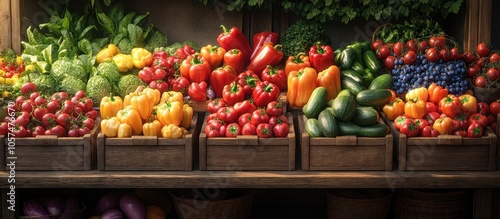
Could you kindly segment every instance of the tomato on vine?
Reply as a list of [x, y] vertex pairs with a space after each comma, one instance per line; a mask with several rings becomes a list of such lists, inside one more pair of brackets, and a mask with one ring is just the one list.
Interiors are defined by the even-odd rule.
[[490, 47], [491, 47], [488, 43], [484, 42], [482, 42], [478, 44], [476, 48], [476, 51], [480, 57], [486, 57], [490, 55], [491, 51]]
[[405, 65], [406, 64], [410, 65], [414, 63], [416, 61], [417, 57], [416, 53], [414, 51], [410, 50], [411, 51], [406, 52], [403, 57], [403, 61]]

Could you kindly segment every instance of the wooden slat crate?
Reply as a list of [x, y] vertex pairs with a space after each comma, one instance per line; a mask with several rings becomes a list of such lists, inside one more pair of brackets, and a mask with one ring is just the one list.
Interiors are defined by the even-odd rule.
[[473, 171], [492, 171], [496, 169], [496, 159], [497, 137], [493, 131], [489, 128], [484, 130], [484, 135], [480, 138], [473, 138], [463, 137], [456, 135], [440, 135], [437, 137], [408, 137], [397, 130], [392, 122], [384, 118], [386, 122], [390, 127], [395, 139], [395, 144], [398, 148], [396, 153], [398, 162], [399, 170], [408, 171], [423, 171], [427, 170], [440, 171], [458, 171], [462, 170]]
[[216, 137], [218, 138], [208, 138], [204, 132], [206, 125], [206, 116], [200, 132], [199, 145], [199, 156], [200, 170], [225, 170], [229, 171], [240, 170], [295, 170], [295, 133], [292, 115], [288, 112], [287, 116], [289, 123], [289, 133], [287, 137], [279, 138], [260, 138], [257, 136], [245, 136], [241, 135], [236, 138]]
[[[0, 135], [0, 146], [2, 149], [0, 152], [2, 163], [1, 163], [5, 170], [10, 170], [10, 166], [6, 165], [15, 160], [15, 170], [27, 170], [60, 171], [88, 171], [92, 169], [92, 164], [94, 163], [96, 150], [95, 145], [97, 133], [100, 132], [100, 119], [95, 121], [95, 126], [91, 133], [87, 134], [82, 137], [58, 137], [54, 135], [41, 135], [34, 137], [15, 138], [13, 142], [6, 136]], [[14, 148], [9, 148], [9, 142], [12, 146], [12, 142], [16, 143]], [[16, 154], [10, 154], [11, 149]]]
[[153, 136], [133, 136], [130, 138], [107, 138], [100, 132], [97, 137], [97, 158], [98, 170], [168, 170], [191, 171], [193, 166], [193, 144], [196, 144], [197, 129], [196, 127], [198, 115], [199, 114], [195, 113], [189, 129], [189, 134], [177, 139], [169, 139]]
[[[305, 121], [308, 119], [302, 113], [298, 118], [300, 134], [301, 134], [301, 156], [302, 170], [352, 170], [356, 171], [371, 170], [391, 171], [393, 167], [393, 137], [390, 133], [383, 137], [368, 137], [346, 136], [338, 136], [334, 138], [328, 137], [310, 137], [305, 130]], [[383, 123], [381, 119], [378, 122]]]

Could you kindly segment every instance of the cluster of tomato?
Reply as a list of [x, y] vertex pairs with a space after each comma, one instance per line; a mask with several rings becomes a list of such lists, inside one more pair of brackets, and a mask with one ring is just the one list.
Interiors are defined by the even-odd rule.
[[58, 92], [49, 97], [45, 97], [40, 95], [35, 84], [28, 82], [21, 87], [21, 96], [17, 97], [13, 105], [7, 108], [8, 115], [0, 125], [0, 135], [6, 135], [10, 133], [16, 137], [34, 137], [38, 135], [55, 135], [59, 137], [80, 137], [91, 132], [94, 127], [98, 114], [94, 107], [92, 99], [87, 97], [84, 91], [78, 91], [72, 96], [68, 96], [67, 92]]
[[473, 80], [474, 86], [482, 88], [500, 88], [500, 84], [498, 79], [500, 78], [500, 72], [499, 68], [500, 64], [500, 52], [493, 50], [490, 44], [484, 42], [480, 42], [477, 46], [475, 51], [468, 51], [468, 60], [464, 59], [468, 65], [467, 72], [467, 76]]
[[207, 106], [209, 114], [206, 118], [205, 134], [210, 138], [215, 137], [235, 137], [239, 135], [256, 135], [261, 138], [278, 137], [286, 137], [289, 132], [289, 123], [288, 119], [284, 114], [284, 105], [280, 102], [274, 100], [269, 102], [263, 107], [258, 107], [250, 100], [245, 100], [236, 103], [232, 106], [227, 106], [223, 99], [216, 99], [209, 102]]
[[170, 88], [175, 91], [179, 91], [184, 87], [179, 87], [179, 83], [175, 81], [174, 76], [179, 64], [181, 59], [175, 56], [170, 56], [164, 51], [155, 51], [153, 54], [153, 59], [152, 63], [148, 66], [146, 66], [138, 72], [138, 77], [143, 81], [149, 85], [152, 89], [158, 89], [162, 93], [166, 91]]

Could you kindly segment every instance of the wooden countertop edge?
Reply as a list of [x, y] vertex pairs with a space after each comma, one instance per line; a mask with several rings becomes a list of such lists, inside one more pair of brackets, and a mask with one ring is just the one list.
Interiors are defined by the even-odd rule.
[[[7, 180], [0, 181], [0, 188], [7, 188], [11, 185], [15, 185], [16, 188], [500, 188], [500, 171], [418, 171], [413, 172], [395, 171], [386, 172], [382, 171], [278, 171], [195, 171], [83, 171], [79, 172], [25, 171], [17, 171], [15, 177], [15, 184], [8, 184]], [[9, 178], [9, 172], [0, 172], [0, 178]]]

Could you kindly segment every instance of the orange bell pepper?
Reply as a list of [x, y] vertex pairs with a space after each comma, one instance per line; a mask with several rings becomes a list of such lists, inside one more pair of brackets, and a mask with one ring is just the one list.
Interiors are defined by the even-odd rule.
[[427, 101], [429, 96], [427, 88], [423, 87], [419, 87], [419, 88], [412, 89], [408, 91], [405, 97], [406, 102], [407, 101], [412, 100], [412, 101], [416, 101], [416, 99], [421, 100], [422, 100], [425, 102]]
[[462, 105], [462, 110], [463, 112], [466, 116], [467, 117], [475, 113], [477, 113], [477, 99], [473, 95], [467, 94], [463, 94], [459, 96], [460, 101], [461, 99]]
[[311, 67], [307, 67], [296, 71], [292, 71], [288, 76], [287, 81], [288, 87], [287, 96], [287, 100], [291, 106], [303, 107], [307, 102], [315, 88], [318, 86], [317, 81], [317, 73], [315, 69]]
[[302, 68], [309, 67], [311, 67], [310, 60], [309, 62], [309, 58], [305, 53], [301, 52], [294, 56], [289, 56], [287, 60], [285, 62], [285, 72], [287, 76], [288, 76], [291, 71], [298, 71]]
[[183, 77], [187, 78], [190, 82], [194, 82], [199, 83], [203, 81], [207, 82], [209, 78], [211, 72], [211, 68], [209, 62], [203, 57], [197, 53], [195, 54], [189, 55], [187, 58], [182, 61], [180, 68], [180, 72]]
[[397, 117], [402, 115], [405, 114], [405, 103], [399, 98], [395, 98], [394, 100], [387, 104], [383, 106], [382, 110], [386, 116], [389, 120], [394, 121]]
[[420, 99], [417, 98], [416, 101], [410, 100], [405, 103], [404, 111], [405, 115], [411, 118], [415, 119], [419, 119], [423, 118], [426, 113], [426, 103], [424, 100]]
[[183, 111], [183, 105], [181, 102], [177, 101], [172, 102], [166, 101], [162, 103], [157, 107], [157, 117], [160, 122], [165, 126], [171, 124], [178, 126], [181, 124], [183, 114], [182, 109]]
[[458, 115], [462, 113], [462, 103], [460, 99], [454, 95], [453, 94], [449, 94], [439, 102], [439, 107], [443, 113], [450, 117], [454, 118]]
[[191, 120], [192, 122], [194, 111], [193, 113], [193, 108], [188, 104], [184, 104], [183, 107], [182, 111], [182, 115], [181, 126], [186, 129], [189, 129], [191, 125]]
[[448, 89], [440, 86], [435, 83], [433, 83], [429, 85], [427, 89], [428, 91], [429, 98], [428, 100], [433, 103], [435, 104], [439, 104], [439, 101], [448, 95]]
[[153, 109], [153, 107], [159, 103], [161, 98], [161, 94], [160, 90], [156, 89], [153, 89], [149, 87], [145, 87], [140, 93], [145, 94], [148, 98], [151, 109]]
[[174, 91], [168, 91], [163, 93], [162, 92], [161, 98], [159, 104], [166, 102], [164, 101], [173, 102], [177, 101], [182, 103], [183, 105], [184, 101], [182, 92]]
[[123, 109], [119, 111], [118, 110], [117, 117], [121, 123], [125, 123], [130, 125], [132, 127], [132, 131], [133, 135], [138, 135], [142, 134], [142, 120], [140, 115], [138, 111], [132, 108], [132, 106], [128, 106]]
[[435, 129], [441, 134], [443, 135], [446, 134], [452, 134], [453, 128], [453, 119], [449, 117], [445, 116], [447, 117], [443, 117], [439, 118], [434, 122], [433, 127]]
[[131, 105], [131, 101], [132, 97], [134, 97], [138, 95], [138, 92], [132, 92], [126, 95], [125, 96], [123, 99], [123, 108], [124, 108]]
[[213, 46], [209, 44], [201, 48], [200, 53], [201, 56], [205, 58], [208, 62], [212, 70], [216, 69], [222, 62], [224, 55], [226, 51], [223, 47], [215, 46]]
[[328, 101], [335, 98], [342, 89], [341, 87], [340, 70], [337, 66], [333, 65], [331, 65], [331, 66], [317, 74], [317, 82], [318, 86], [322, 86], [326, 88], [327, 92], [327, 101]]
[[130, 106], [138, 112], [142, 120], [145, 121], [150, 117], [153, 110], [152, 106], [150, 103], [148, 96], [144, 93], [140, 92], [137, 96], [132, 97], [130, 101], [131, 105]]
[[160, 121], [155, 119], [156, 120], [152, 120], [143, 124], [143, 135], [146, 136], [155, 136], [162, 137], [161, 130], [163, 126], [163, 125]]
[[119, 125], [117, 137], [122, 138], [131, 137], [132, 135], [132, 128], [129, 124], [125, 123], [122, 123]]
[[100, 103], [100, 112], [101, 118], [110, 118], [116, 116], [117, 112], [123, 108], [123, 102], [121, 97], [119, 96], [115, 96], [109, 95], [111, 96], [107, 96], [103, 97]]

